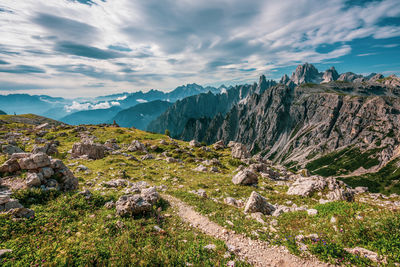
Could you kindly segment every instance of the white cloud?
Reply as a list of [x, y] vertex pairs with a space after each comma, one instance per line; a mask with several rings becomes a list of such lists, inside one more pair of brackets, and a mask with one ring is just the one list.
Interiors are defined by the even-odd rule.
[[76, 101], [72, 101], [74, 102], [70, 105], [65, 105], [64, 108], [67, 112], [74, 112], [87, 110], [106, 109], [110, 108], [113, 106], [120, 106], [120, 103], [116, 101], [104, 102], [95, 103], [95, 104], [87, 102], [85, 103], [80, 103]]

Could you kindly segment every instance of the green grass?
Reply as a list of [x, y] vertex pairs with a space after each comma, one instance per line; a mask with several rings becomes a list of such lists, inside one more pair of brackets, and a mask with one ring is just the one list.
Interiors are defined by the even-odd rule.
[[307, 169], [316, 174], [323, 176], [330, 176], [347, 174], [356, 170], [361, 167], [368, 169], [375, 166], [379, 164], [379, 161], [376, 156], [377, 153], [383, 149], [381, 148], [372, 149], [367, 151], [361, 152], [359, 148], [349, 147], [342, 150], [332, 152], [308, 163], [306, 166]]

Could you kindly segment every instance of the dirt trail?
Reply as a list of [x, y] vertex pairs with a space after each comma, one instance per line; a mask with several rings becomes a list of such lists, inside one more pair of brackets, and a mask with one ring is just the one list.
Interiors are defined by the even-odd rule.
[[224, 241], [228, 247], [232, 251], [242, 260], [244, 260], [255, 266], [304, 266], [328, 266], [330, 265], [314, 260], [305, 260], [290, 254], [284, 247], [272, 247], [263, 241], [253, 240], [240, 234], [236, 234], [211, 221], [206, 217], [196, 212], [189, 206], [180, 200], [169, 195], [162, 195], [164, 199], [168, 200], [172, 207], [173, 207], [178, 211], [178, 215], [186, 222], [197, 228], [206, 234]]

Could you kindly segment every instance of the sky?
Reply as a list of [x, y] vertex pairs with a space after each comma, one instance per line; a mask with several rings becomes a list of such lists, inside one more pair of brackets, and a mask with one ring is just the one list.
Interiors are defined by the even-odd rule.
[[216, 0], [19, 0], [0, 0], [0, 94], [20, 93], [41, 94], [71, 98], [104, 95], [122, 92], [146, 91], [152, 89], [168, 91], [182, 84], [194, 83], [216, 86], [223, 84], [230, 85], [255, 82], [262, 73], [271, 79], [278, 79], [285, 73], [290, 75], [298, 64], [308, 62], [314, 64], [321, 72], [334, 65], [339, 73], [350, 71], [363, 74], [374, 72], [400, 75], [400, 0], [372, 1], [368, 0]]

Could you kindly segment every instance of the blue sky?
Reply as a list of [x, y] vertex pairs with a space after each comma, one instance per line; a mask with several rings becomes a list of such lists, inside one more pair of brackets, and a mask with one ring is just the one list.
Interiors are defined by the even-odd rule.
[[278, 79], [285, 73], [290, 75], [298, 64], [306, 62], [314, 63], [321, 72], [333, 65], [340, 73], [350, 71], [363, 74], [378, 72], [385, 74], [400, 74], [400, 0], [366, 1], [332, 0], [328, 1], [312, 0], [204, 0], [200, 1], [188, 0], [28, 0], [1, 0], [0, 8], [0, 93], [30, 93], [69, 97], [106, 95], [119, 92], [155, 89], [170, 90], [180, 85], [194, 82], [205, 85], [234, 84], [257, 81], [260, 74], [264, 74], [269, 78]]

